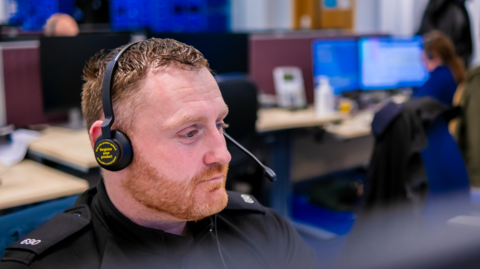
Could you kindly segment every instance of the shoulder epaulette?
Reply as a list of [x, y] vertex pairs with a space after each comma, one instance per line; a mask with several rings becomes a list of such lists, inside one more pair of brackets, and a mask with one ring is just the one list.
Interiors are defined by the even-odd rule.
[[15, 243], [6, 249], [6, 251], [1, 261], [13, 261], [22, 263], [26, 265], [30, 265], [36, 257], [40, 255], [50, 248], [72, 235], [78, 232], [91, 223], [91, 214], [87, 205], [78, 205], [66, 210], [60, 214], [55, 216], [37, 229], [25, 236]]
[[265, 214], [266, 211], [264, 207], [259, 203], [255, 197], [249, 194], [243, 194], [231, 191], [227, 191], [228, 197], [228, 203], [225, 209], [226, 210], [241, 210], [254, 211]]

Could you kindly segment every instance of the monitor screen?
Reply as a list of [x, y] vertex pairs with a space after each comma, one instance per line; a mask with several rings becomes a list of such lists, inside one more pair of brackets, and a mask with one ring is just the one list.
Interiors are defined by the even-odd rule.
[[47, 112], [65, 111], [69, 109], [81, 106], [81, 94], [83, 83], [82, 77], [83, 73], [83, 69], [89, 59], [102, 50], [108, 51], [130, 42], [130, 33], [109, 33], [107, 34], [96, 34], [82, 35], [71, 37], [42, 37], [40, 40], [40, 60], [44, 111]]
[[192, 46], [199, 50], [204, 56], [207, 59], [211, 69], [217, 74], [233, 73], [234, 72], [248, 73], [248, 62], [249, 54], [248, 49], [249, 45], [248, 40], [248, 34], [242, 33], [151, 33], [148, 37], [167, 38], [171, 38]]
[[421, 59], [422, 47], [422, 38], [417, 36], [409, 38], [398, 38], [394, 37], [382, 38], [363, 38], [359, 40], [360, 82], [360, 87], [367, 90], [372, 89], [389, 89], [401, 87], [414, 87], [423, 85], [429, 75]]
[[359, 90], [358, 81], [358, 76], [357, 43], [355, 39], [341, 39], [337, 40], [317, 40], [312, 43], [314, 80], [315, 88], [319, 83], [321, 75], [329, 78], [329, 83], [337, 94], [344, 92]]

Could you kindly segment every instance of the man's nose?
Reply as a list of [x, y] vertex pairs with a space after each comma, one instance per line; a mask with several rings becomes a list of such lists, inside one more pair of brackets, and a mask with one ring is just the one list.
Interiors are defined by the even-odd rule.
[[204, 157], [204, 163], [208, 165], [216, 163], [225, 164], [229, 163], [231, 159], [231, 155], [227, 149], [226, 145], [226, 141], [222, 131], [215, 130], [211, 136], [210, 134], [207, 142], [208, 150]]

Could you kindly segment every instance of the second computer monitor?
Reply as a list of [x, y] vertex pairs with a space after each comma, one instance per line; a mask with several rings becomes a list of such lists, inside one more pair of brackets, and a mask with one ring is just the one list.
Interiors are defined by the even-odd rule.
[[130, 33], [120, 33], [93, 34], [88, 34], [71, 37], [42, 37], [40, 40], [40, 62], [42, 83], [43, 103], [45, 113], [67, 111], [72, 108], [80, 108], [81, 104], [81, 95], [83, 83], [82, 77], [84, 68], [90, 58], [102, 50], [106, 53], [115, 48], [128, 43], [131, 37]]
[[150, 33], [149, 36], [159, 38], [170, 38], [194, 47], [202, 53], [209, 63], [209, 67], [217, 74], [234, 73], [248, 73], [248, 57], [249, 39], [248, 34], [244, 33]]
[[413, 87], [423, 85], [428, 77], [428, 73], [421, 59], [422, 49], [422, 38], [418, 37], [402, 38], [391, 37], [379, 38], [361, 38], [358, 43], [359, 57], [359, 80], [360, 88], [367, 90], [382, 89], [390, 89], [402, 87]]
[[321, 75], [329, 78], [329, 83], [337, 94], [344, 92], [359, 90], [358, 74], [357, 40], [353, 39], [334, 39], [316, 40], [312, 43], [313, 61], [314, 84], [315, 88], [319, 83]]

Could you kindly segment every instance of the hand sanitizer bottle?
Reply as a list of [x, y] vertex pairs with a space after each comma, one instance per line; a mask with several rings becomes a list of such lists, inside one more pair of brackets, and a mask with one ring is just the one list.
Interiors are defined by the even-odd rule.
[[318, 86], [314, 89], [314, 101], [315, 111], [317, 116], [322, 116], [334, 113], [335, 97], [333, 91], [333, 89], [329, 83], [329, 79], [325, 76], [321, 76]]

